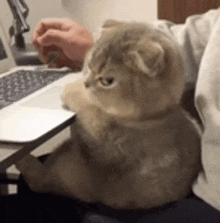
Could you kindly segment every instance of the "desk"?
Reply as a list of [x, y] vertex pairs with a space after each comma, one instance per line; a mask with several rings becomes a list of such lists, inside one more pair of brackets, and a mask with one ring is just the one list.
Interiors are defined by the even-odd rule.
[[74, 113], [73, 116], [67, 120], [66, 121], [39, 138], [33, 141], [26, 143], [20, 143], [18, 144], [16, 143], [0, 142], [0, 194], [7, 194], [7, 188], [4, 184], [3, 186], [4, 179], [6, 179], [7, 178], [6, 169], [17, 162], [20, 159], [24, 156], [29, 153], [48, 140], [72, 124], [75, 118], [75, 117]]

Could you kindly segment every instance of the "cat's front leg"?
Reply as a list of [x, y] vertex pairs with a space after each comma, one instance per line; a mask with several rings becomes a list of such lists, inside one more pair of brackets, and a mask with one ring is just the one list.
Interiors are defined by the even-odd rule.
[[86, 106], [90, 103], [91, 103], [91, 99], [89, 99], [89, 97], [87, 93], [83, 82], [77, 82], [79, 83], [67, 84], [69, 85], [65, 86], [64, 91], [62, 95], [62, 100], [65, 106], [66, 106], [71, 110], [78, 111]]
[[24, 177], [27, 183], [32, 190], [37, 192], [41, 192], [45, 191], [45, 187], [44, 182], [46, 170], [42, 163], [35, 157], [29, 154], [28, 154], [20, 160], [15, 164], [17, 169], [19, 170]]

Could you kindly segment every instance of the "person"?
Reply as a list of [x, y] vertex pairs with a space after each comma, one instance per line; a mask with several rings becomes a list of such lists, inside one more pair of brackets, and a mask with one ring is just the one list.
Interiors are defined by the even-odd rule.
[[[108, 222], [117, 223], [130, 222], [143, 223], [147, 222], [162, 223], [160, 222], [179, 223], [219, 223], [220, 221], [220, 154], [219, 98], [220, 92], [220, 65], [219, 61], [220, 55], [220, 9], [215, 9], [200, 15], [189, 16], [184, 24], [175, 24], [169, 21], [158, 20], [153, 24], [159, 29], [169, 35], [177, 41], [182, 49], [185, 66], [185, 76], [186, 82], [196, 86], [195, 99], [196, 106], [202, 120], [203, 127], [202, 140], [202, 159], [203, 169], [199, 174], [197, 179], [192, 186], [192, 195], [181, 200], [167, 205], [149, 210], [142, 210], [133, 212], [116, 210], [108, 207], [102, 204], [92, 205], [77, 201], [71, 201], [59, 196], [44, 194], [37, 194], [24, 187], [23, 194], [29, 196], [12, 197], [2, 198], [7, 205], [9, 214], [12, 209], [19, 206], [21, 212], [16, 214], [24, 217], [25, 210], [22, 206], [27, 207], [33, 215], [34, 220], [37, 214], [40, 222], [76, 222], [78, 217], [79, 222]], [[42, 20], [36, 28], [34, 33], [33, 42], [43, 61], [48, 62], [49, 51], [59, 51], [61, 56], [55, 62], [56, 67], [67, 66], [74, 69], [74, 65], [76, 61], [83, 64], [83, 59], [86, 53], [94, 43], [94, 40], [91, 33], [80, 25], [70, 21]], [[55, 215], [56, 221], [50, 216]], [[17, 202], [17, 206], [13, 204]]]

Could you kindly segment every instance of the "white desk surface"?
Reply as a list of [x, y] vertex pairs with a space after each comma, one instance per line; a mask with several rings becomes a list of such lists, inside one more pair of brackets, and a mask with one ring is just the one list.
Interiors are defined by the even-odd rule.
[[62, 123], [54, 129], [51, 130], [51, 131], [44, 135], [40, 138], [32, 142], [24, 143], [21, 144], [11, 143], [0, 142], [0, 173], [5, 173], [7, 168], [14, 164], [20, 159], [35, 149], [39, 146], [53, 137], [72, 124], [75, 118], [75, 117], [74, 113], [73, 116], [67, 120], [63, 123]]

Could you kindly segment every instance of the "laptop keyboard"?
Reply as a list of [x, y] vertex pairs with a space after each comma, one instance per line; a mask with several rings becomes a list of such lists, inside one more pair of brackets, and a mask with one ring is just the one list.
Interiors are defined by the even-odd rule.
[[20, 70], [12, 73], [1, 78], [0, 79], [0, 109], [1, 109], [17, 101], [34, 92], [55, 81], [62, 77], [71, 72], [70, 70], [55, 70], [57, 71], [51, 70]]

